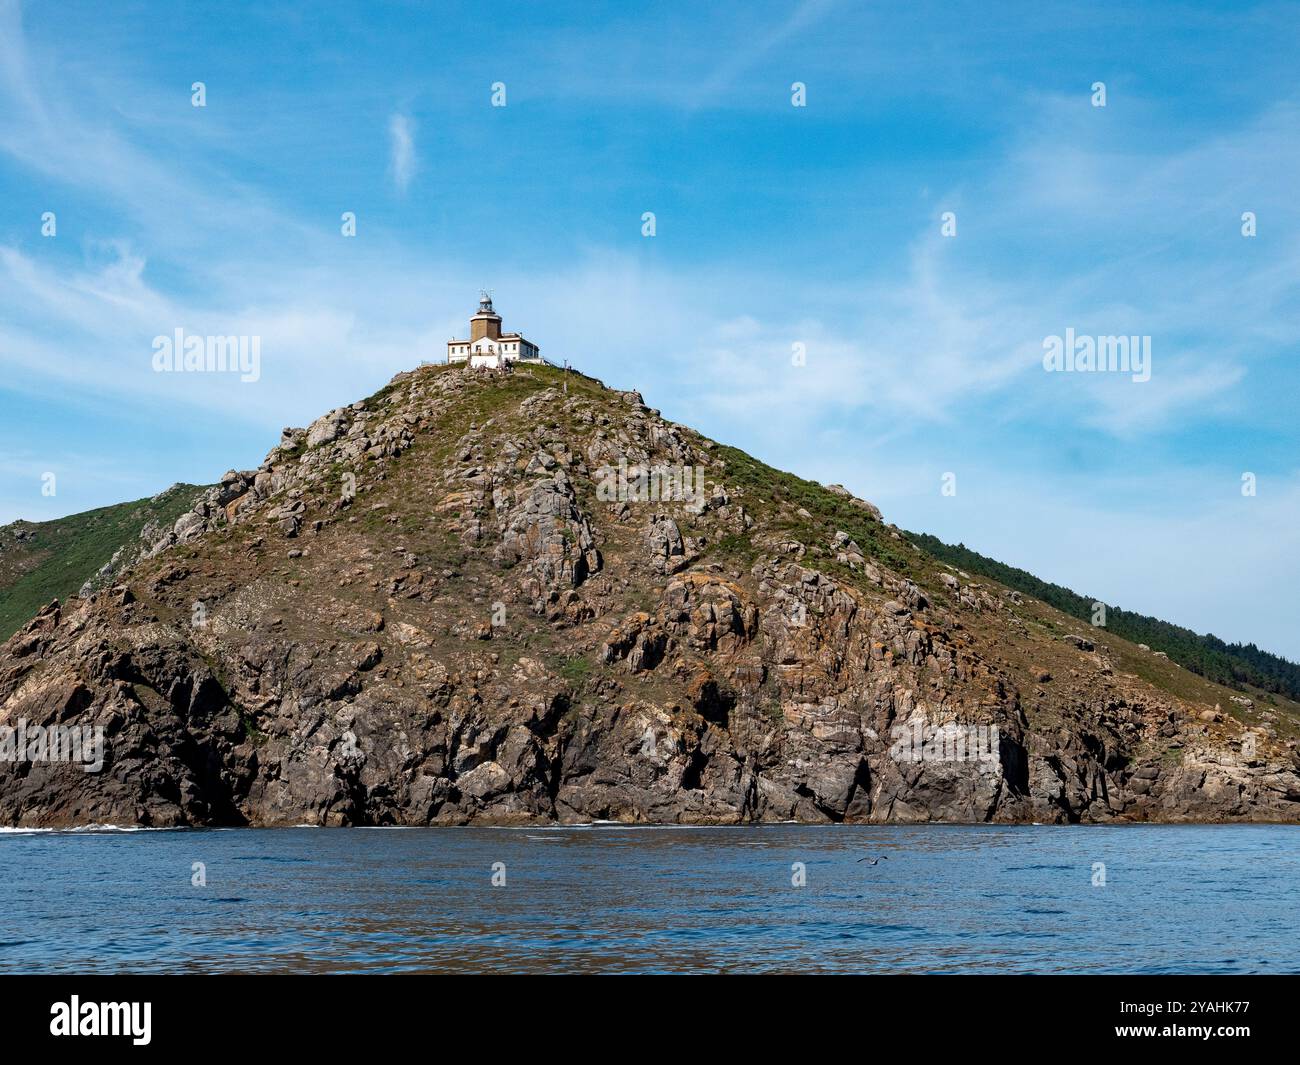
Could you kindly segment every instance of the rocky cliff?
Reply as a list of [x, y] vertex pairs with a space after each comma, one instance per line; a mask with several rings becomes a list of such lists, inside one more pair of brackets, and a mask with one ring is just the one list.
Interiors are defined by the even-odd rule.
[[637, 397], [544, 366], [503, 376], [431, 366], [399, 376], [377, 395], [289, 431], [256, 471], [230, 471], [108, 588], [47, 607], [0, 648], [0, 726], [102, 726], [106, 752], [102, 771], [37, 759], [0, 761], [0, 824], [383, 824], [613, 820], [670, 822], [1300, 820], [1300, 783], [1290, 705], [1252, 719], [1229, 696], [1142, 649], [925, 555], [865, 501], [772, 469], [664, 419]]

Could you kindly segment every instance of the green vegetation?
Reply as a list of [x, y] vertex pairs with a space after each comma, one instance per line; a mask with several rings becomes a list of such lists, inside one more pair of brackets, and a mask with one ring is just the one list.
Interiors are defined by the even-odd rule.
[[281, 461], [288, 462], [295, 460], [302, 456], [307, 451], [306, 437], [304, 436], [290, 447], [282, 448], [280, 459]]
[[[1164, 651], [1172, 662], [1213, 682], [1241, 690], [1248, 686], [1294, 699], [1300, 698], [1300, 665], [1249, 644], [1229, 644], [1211, 634], [1201, 635], [1183, 627], [1107, 604], [1105, 630], [1135, 643], [1145, 643], [1154, 651]], [[1043, 581], [1024, 570], [997, 561], [966, 548], [963, 544], [949, 545], [928, 534], [906, 534], [909, 538], [929, 554], [969, 572], [985, 576], [1048, 604], [1066, 614], [1090, 623], [1095, 600], [1059, 585]]]
[[753, 565], [759, 555], [748, 533], [734, 533], [726, 536], [716, 542], [711, 546], [710, 551], [736, 562], [747, 568]]
[[592, 664], [588, 659], [581, 657], [568, 657], [562, 659], [558, 664], [557, 672], [565, 680], [575, 687], [579, 686], [586, 680], [592, 669]]
[[257, 747], [264, 747], [269, 741], [270, 737], [256, 728], [245, 715], [241, 710], [239, 717], [240, 725], [246, 739], [251, 742]]
[[136, 542], [144, 525], [152, 519], [165, 529], [189, 509], [202, 487], [179, 484], [154, 498], [119, 504], [40, 523], [18, 522], [0, 529], [0, 640], [7, 639], [53, 598], [66, 602], [124, 545]]
[[[887, 528], [850, 500], [831, 491], [822, 485], [776, 469], [733, 447], [719, 444], [715, 451], [725, 464], [725, 483], [739, 490], [738, 500], [766, 529], [784, 532], [810, 546], [825, 539], [827, 531], [845, 531], [866, 554], [904, 575], [914, 575], [917, 557], [904, 552], [904, 542], [893, 538]], [[788, 515], [801, 509], [807, 511], [811, 518], [790, 520]]]

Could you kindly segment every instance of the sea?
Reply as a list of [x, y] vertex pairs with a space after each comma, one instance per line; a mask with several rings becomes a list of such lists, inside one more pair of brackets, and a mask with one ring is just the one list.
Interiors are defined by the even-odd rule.
[[148, 830], [0, 831], [0, 973], [422, 972], [481, 973], [1293, 973], [1300, 972], [1300, 826], [807, 826], [686, 827], [597, 824], [567, 827]]

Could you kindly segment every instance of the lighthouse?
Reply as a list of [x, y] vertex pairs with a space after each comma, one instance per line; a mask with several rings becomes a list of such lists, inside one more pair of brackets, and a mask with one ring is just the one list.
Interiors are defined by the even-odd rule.
[[502, 333], [502, 318], [494, 308], [491, 295], [484, 290], [481, 295], [477, 312], [470, 318], [470, 334], [468, 339], [452, 339], [447, 342], [447, 360], [449, 364], [468, 363], [471, 368], [498, 369], [515, 362], [542, 363], [539, 347], [516, 332]]

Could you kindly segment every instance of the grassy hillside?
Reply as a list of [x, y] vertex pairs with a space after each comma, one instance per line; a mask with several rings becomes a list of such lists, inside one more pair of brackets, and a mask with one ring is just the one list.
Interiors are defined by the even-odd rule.
[[[1164, 651], [1174, 663], [1215, 683], [1240, 690], [1248, 687], [1300, 700], [1300, 665], [1249, 644], [1229, 644], [1210, 634], [1202, 635], [1160, 619], [1107, 605], [1105, 629], [1132, 642], [1146, 644], [1154, 651]], [[1025, 594], [1030, 595], [1081, 621], [1091, 622], [1094, 600], [968, 549], [963, 544], [949, 545], [927, 534], [908, 533], [909, 538], [928, 553], [966, 571], [988, 577]]]
[[143, 525], [154, 520], [164, 529], [190, 508], [201, 487], [179, 484], [154, 497], [123, 503], [40, 523], [21, 521], [0, 528], [0, 641], [8, 638], [42, 607], [54, 599], [67, 600], [124, 545], [137, 543]]

